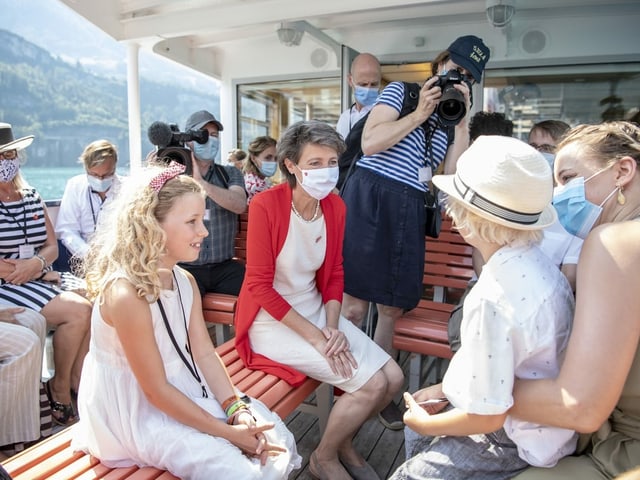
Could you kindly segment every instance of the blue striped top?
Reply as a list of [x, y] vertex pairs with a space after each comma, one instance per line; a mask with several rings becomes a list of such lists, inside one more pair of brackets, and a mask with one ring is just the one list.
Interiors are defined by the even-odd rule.
[[36, 253], [45, 242], [47, 238], [47, 234], [44, 213], [44, 205], [38, 193], [32, 189], [22, 189], [23, 199], [15, 202], [0, 202], [0, 258], [19, 259], [19, 245], [27, 243], [34, 246]]
[[[412, 187], [422, 191], [426, 191], [426, 185], [418, 180], [418, 172], [420, 168], [425, 167], [425, 163], [430, 164], [433, 171], [444, 160], [448, 145], [447, 135], [446, 131], [438, 127], [438, 115], [434, 112], [428, 120], [430, 126], [435, 129], [431, 142], [432, 148], [432, 155], [431, 162], [425, 162], [425, 133], [422, 126], [417, 127], [395, 145], [384, 151], [369, 156], [363, 155], [357, 162], [358, 167], [366, 168], [388, 178], [405, 183]], [[400, 113], [402, 106], [404, 94], [404, 86], [402, 82], [391, 82], [379, 96], [374, 106], [380, 104], [388, 105]]]

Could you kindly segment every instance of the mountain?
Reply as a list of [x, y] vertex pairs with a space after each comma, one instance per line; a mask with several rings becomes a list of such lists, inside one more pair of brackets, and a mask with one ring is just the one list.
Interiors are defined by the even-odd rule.
[[[3, 12], [3, 25], [11, 25], [12, 31], [0, 29], [0, 120], [12, 124], [15, 136], [34, 134], [36, 139], [28, 151], [29, 163], [34, 166], [73, 166], [85, 145], [98, 138], [105, 138], [117, 145], [123, 165], [128, 163], [128, 135], [127, 94], [124, 57], [124, 47], [57, 1], [45, 0], [0, 0], [0, 9], [5, 8]], [[153, 147], [147, 140], [146, 130], [152, 122], [158, 120], [183, 126], [188, 115], [195, 110], [206, 109], [219, 114], [219, 86], [214, 80], [163, 59], [153, 57], [141, 73], [140, 90], [143, 156]], [[20, 18], [15, 12], [27, 4], [41, 4], [44, 10]], [[38, 37], [38, 44], [14, 32], [19, 24], [21, 32]], [[48, 28], [44, 29], [44, 19], [49, 14]], [[52, 29], [57, 34], [55, 40], [49, 36]]]
[[[126, 62], [127, 54], [125, 46], [114, 39], [58, 0], [0, 0], [0, 12], [2, 12], [2, 27], [44, 49], [54, 56], [73, 64], [80, 63], [86, 70], [99, 75], [126, 78]], [[210, 90], [217, 87], [217, 81], [205, 75], [183, 66], [151, 52], [141, 50], [139, 57], [140, 77], [149, 79], [155, 77], [157, 82], [161, 71], [163, 83], [189, 85], [196, 89]]]

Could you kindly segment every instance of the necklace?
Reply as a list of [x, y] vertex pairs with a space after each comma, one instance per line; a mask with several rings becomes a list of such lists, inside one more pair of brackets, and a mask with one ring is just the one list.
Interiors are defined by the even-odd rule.
[[314, 214], [312, 218], [308, 220], [303, 217], [297, 210], [293, 201], [292, 199], [291, 206], [293, 211], [296, 216], [306, 223], [311, 223], [317, 219], [319, 214], [320, 209], [319, 208], [319, 200], [317, 200], [317, 201]]
[[12, 192], [2, 192], [2, 195], [6, 201], [9, 201], [13, 199], [11, 198], [15, 198], [15, 191], [10, 191]]

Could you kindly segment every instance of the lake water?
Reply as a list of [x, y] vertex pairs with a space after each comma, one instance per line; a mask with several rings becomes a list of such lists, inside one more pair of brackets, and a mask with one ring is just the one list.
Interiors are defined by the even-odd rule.
[[[47, 167], [30, 167], [27, 165], [21, 167], [21, 173], [28, 183], [35, 188], [44, 200], [61, 200], [67, 180], [76, 175], [84, 173], [83, 165], [79, 165], [71, 167], [57, 167], [53, 168]], [[118, 170], [118, 174], [125, 175], [129, 172]]]

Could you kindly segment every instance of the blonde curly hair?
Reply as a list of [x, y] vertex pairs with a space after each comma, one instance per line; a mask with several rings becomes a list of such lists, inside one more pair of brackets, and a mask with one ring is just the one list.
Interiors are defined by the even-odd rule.
[[87, 284], [87, 294], [90, 300], [96, 300], [118, 278], [124, 277], [135, 286], [138, 295], [151, 303], [157, 300], [161, 287], [158, 271], [160, 256], [165, 252], [166, 236], [160, 224], [178, 199], [185, 194], [194, 193], [201, 194], [204, 200], [205, 193], [201, 186], [189, 176], [179, 175], [168, 180], [157, 192], [149, 186], [150, 180], [163, 171], [163, 167], [154, 165], [146, 168], [143, 172], [136, 172], [135, 177], [126, 180], [116, 198], [103, 212], [102, 218], [90, 243], [90, 247], [84, 263], [84, 271]]

